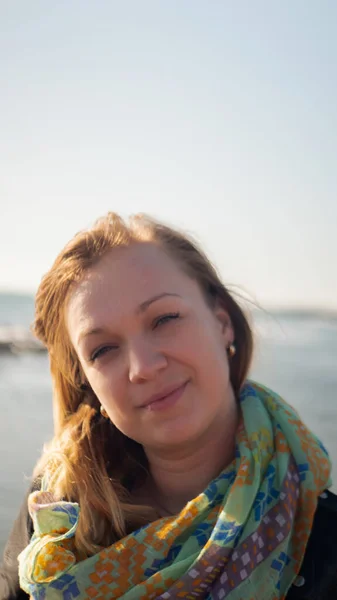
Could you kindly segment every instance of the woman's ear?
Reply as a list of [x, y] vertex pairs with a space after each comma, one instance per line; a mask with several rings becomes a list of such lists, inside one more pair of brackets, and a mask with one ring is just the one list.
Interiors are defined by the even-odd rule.
[[235, 341], [235, 335], [232, 323], [229, 315], [227, 311], [220, 306], [217, 306], [214, 311], [215, 316], [220, 326], [221, 330], [225, 343], [226, 348]]

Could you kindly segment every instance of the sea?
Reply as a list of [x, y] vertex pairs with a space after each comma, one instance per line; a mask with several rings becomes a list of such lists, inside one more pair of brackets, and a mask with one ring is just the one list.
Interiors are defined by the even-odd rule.
[[[329, 451], [333, 462], [333, 490], [337, 491], [337, 314], [311, 311], [273, 311], [249, 309], [255, 337], [255, 355], [250, 377], [275, 390], [297, 409], [305, 423], [319, 436]], [[28, 487], [33, 467], [43, 448], [43, 444], [51, 438], [53, 432], [51, 386], [47, 353], [29, 352], [12, 353], [3, 350], [0, 355], [0, 553], [2, 553], [8, 535]], [[10, 325], [28, 329], [33, 319], [34, 305], [32, 296], [0, 293], [0, 333]]]

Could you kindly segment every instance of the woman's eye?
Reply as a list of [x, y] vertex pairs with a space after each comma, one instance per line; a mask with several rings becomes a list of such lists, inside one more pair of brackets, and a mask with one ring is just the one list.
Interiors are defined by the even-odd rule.
[[117, 347], [118, 346], [106, 345], [104, 346], [103, 346], [94, 351], [90, 357], [90, 362], [93, 362], [97, 359], [104, 355], [111, 350], [115, 350]]
[[158, 326], [162, 325], [168, 322], [168, 321], [175, 320], [180, 318], [180, 314], [178, 313], [171, 313], [162, 316], [156, 319], [154, 323], [154, 329]]

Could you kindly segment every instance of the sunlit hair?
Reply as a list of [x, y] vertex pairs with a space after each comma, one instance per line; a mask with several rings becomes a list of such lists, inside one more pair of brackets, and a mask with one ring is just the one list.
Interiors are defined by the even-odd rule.
[[37, 293], [34, 333], [48, 348], [53, 386], [54, 418], [54, 438], [46, 449], [35, 470], [35, 475], [43, 472], [49, 489], [56, 497], [79, 502], [81, 510], [75, 541], [78, 549], [84, 555], [90, 555], [114, 542], [141, 525], [157, 517], [152, 509], [134, 505], [130, 492], [132, 486], [146, 474], [146, 459], [142, 446], [122, 434], [111, 422], [100, 415], [100, 402], [86, 383], [80, 364], [69, 338], [65, 324], [65, 308], [72, 286], [83, 279], [86, 272], [115, 247], [126, 247], [132, 243], [149, 243], [159, 245], [186, 274], [198, 283], [210, 308], [220, 304], [229, 314], [235, 333], [236, 354], [230, 360], [230, 375], [233, 388], [237, 396], [246, 378], [251, 361], [253, 345], [252, 334], [248, 321], [242, 310], [221, 281], [215, 269], [194, 241], [185, 235], [144, 215], [137, 215], [129, 219], [128, 223], [115, 213], [108, 213], [105, 217], [99, 219], [91, 229], [78, 233], [60, 253], [49, 272], [44, 276]]

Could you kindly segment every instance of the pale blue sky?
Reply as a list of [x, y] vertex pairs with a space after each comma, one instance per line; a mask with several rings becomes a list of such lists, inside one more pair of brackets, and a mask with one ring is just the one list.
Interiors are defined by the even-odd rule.
[[280, 305], [337, 308], [337, 165], [337, 2], [333, 0], [232, 1], [222, 0], [71, 0], [46, 1], [2, 0], [0, 7], [0, 203], [0, 289], [33, 290], [63, 245], [77, 231], [110, 209], [125, 214], [144, 211], [194, 232], [218, 266], [226, 282], [239, 284], [265, 306]]

